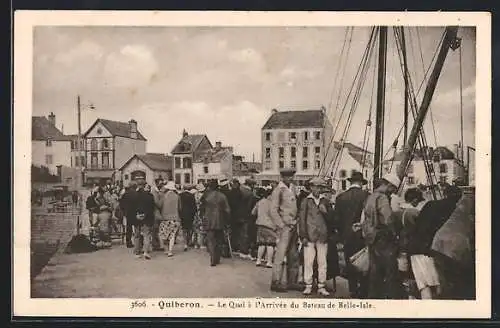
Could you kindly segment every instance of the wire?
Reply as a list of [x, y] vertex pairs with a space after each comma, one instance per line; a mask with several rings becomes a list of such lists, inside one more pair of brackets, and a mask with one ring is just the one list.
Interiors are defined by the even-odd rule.
[[324, 168], [325, 162], [329, 152], [332, 145], [339, 125], [344, 112], [347, 106], [348, 99], [350, 98], [358, 77], [361, 72], [363, 66], [363, 62], [365, 61], [369, 51], [370, 47], [372, 44], [375, 33], [375, 31], [379, 29], [377, 27], [373, 27], [370, 34], [369, 40], [366, 47], [354, 78], [347, 96], [346, 101], [344, 105], [340, 116], [334, 129], [328, 145], [325, 151], [324, 157], [319, 170], [318, 175], [319, 176]]

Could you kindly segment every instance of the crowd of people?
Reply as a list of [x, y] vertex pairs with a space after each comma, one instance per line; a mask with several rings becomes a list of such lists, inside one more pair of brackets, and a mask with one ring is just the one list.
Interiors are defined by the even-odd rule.
[[[402, 197], [396, 195], [401, 182], [396, 175], [388, 174], [374, 183], [373, 191], [366, 190], [367, 181], [360, 172], [353, 172], [349, 179], [350, 185], [347, 190], [337, 194], [326, 180], [320, 177], [312, 178], [302, 189], [293, 185], [294, 169], [281, 169], [281, 181], [275, 181], [266, 186], [259, 186], [250, 178], [242, 184], [237, 180], [210, 180], [206, 185], [202, 184], [180, 187], [172, 181], [156, 180], [154, 186], [148, 186], [142, 173], [134, 174], [132, 183], [121, 189], [112, 187], [96, 188], [87, 201], [87, 208], [91, 214], [91, 226], [99, 227], [97, 235], [101, 242], [110, 245], [109, 234], [113, 225], [102, 222], [112, 217], [125, 218], [127, 248], [133, 248], [136, 258], [151, 259], [152, 251], [162, 251], [169, 257], [174, 256], [174, 246], [179, 239], [183, 242], [182, 249], [201, 248], [208, 250], [210, 266], [218, 266], [222, 257], [239, 257], [244, 260], [255, 261], [255, 266], [271, 268], [271, 290], [277, 292], [299, 290], [305, 295], [317, 294], [324, 297], [336, 293], [336, 277], [343, 274], [348, 281], [350, 297], [359, 299], [446, 298], [474, 298], [475, 285], [474, 256], [474, 195], [464, 195], [457, 186], [444, 185], [441, 190], [443, 197], [437, 200], [426, 200], [423, 191], [418, 188], [407, 189]], [[367, 269], [362, 269], [357, 261], [362, 253], [366, 254]], [[345, 269], [341, 270], [339, 250], [344, 253]]]

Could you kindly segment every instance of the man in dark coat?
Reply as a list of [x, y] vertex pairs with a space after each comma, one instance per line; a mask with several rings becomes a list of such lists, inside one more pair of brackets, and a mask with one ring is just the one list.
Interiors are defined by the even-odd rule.
[[217, 180], [211, 180], [208, 185], [208, 189], [203, 195], [200, 201], [200, 214], [203, 219], [204, 230], [206, 231], [207, 242], [208, 250], [210, 254], [210, 266], [215, 266], [220, 263], [221, 249], [220, 249], [224, 241], [224, 230], [229, 220], [230, 210], [227, 198], [223, 193], [217, 190], [218, 184]]
[[144, 188], [146, 184], [145, 178], [145, 174], [141, 172], [135, 172], [133, 178], [137, 185], [136, 190], [131, 192], [129, 196], [130, 201], [128, 205], [127, 216], [127, 222], [129, 219], [134, 227], [134, 253], [138, 259], [143, 255], [145, 259], [151, 259], [150, 253], [151, 247], [152, 232], [154, 221], [154, 211], [155, 205], [154, 196]]
[[181, 220], [183, 235], [185, 243], [184, 249], [185, 251], [191, 246], [192, 232], [193, 228], [193, 224], [197, 209], [196, 202], [194, 195], [190, 191], [190, 186], [185, 186], [183, 192], [179, 194], [180, 200], [180, 208], [179, 212]]
[[126, 220], [126, 244], [127, 248], [133, 248], [132, 238], [133, 228], [132, 230], [133, 213], [130, 209], [131, 199], [131, 195], [135, 192], [136, 186], [135, 181], [131, 181], [129, 185], [125, 188], [123, 194], [119, 200], [120, 207], [125, 216]]
[[340, 241], [343, 245], [346, 267], [346, 273], [351, 297], [356, 298], [366, 298], [368, 290], [367, 279], [354, 268], [348, 259], [365, 246], [362, 236], [361, 230], [357, 229], [356, 224], [359, 224], [362, 212], [365, 202], [369, 195], [368, 191], [362, 189], [362, 186], [367, 184], [367, 180], [363, 176], [361, 172], [353, 172], [349, 179], [350, 185], [349, 189], [337, 196], [334, 211], [335, 218], [338, 222], [338, 226], [340, 235]]
[[233, 233], [234, 234], [233, 239], [236, 243], [235, 247], [239, 252], [242, 259], [251, 259], [250, 250], [249, 232], [251, 216], [251, 212], [255, 203], [255, 200], [253, 192], [248, 186], [241, 186], [238, 180], [234, 179], [232, 182], [232, 186], [230, 195], [232, 202], [231, 212], [233, 225], [234, 228]]

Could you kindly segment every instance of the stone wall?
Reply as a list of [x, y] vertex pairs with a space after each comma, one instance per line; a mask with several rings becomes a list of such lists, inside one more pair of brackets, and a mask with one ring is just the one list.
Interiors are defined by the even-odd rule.
[[31, 275], [33, 279], [49, 262], [52, 257], [58, 252], [62, 252], [71, 239], [76, 233], [76, 229], [77, 215], [73, 213], [46, 213], [38, 211], [32, 211], [31, 216]]

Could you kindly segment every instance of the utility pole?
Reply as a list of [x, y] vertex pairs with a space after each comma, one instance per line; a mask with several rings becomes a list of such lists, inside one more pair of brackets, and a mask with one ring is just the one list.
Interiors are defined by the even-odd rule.
[[449, 50], [450, 46], [456, 43], [456, 39], [458, 27], [446, 27], [445, 36], [434, 67], [429, 79], [423, 98], [422, 103], [415, 119], [415, 121], [409, 136], [407, 143], [404, 148], [403, 158], [400, 165], [397, 173], [399, 178], [403, 180], [407, 167], [411, 160], [413, 151], [422, 128], [423, 123], [427, 113], [444, 64], [447, 55]]
[[377, 92], [376, 117], [375, 142], [375, 147], [374, 162], [375, 166], [373, 174], [373, 180], [379, 179], [381, 176], [381, 169], [383, 146], [384, 123], [385, 107], [386, 72], [387, 52], [387, 27], [380, 27], [379, 36], [379, 48], [378, 69]]
[[[83, 177], [82, 170], [85, 167], [83, 163], [81, 163], [82, 156], [81, 155], [81, 104], [80, 97], [81, 96], [77, 95], [77, 122], [78, 126], [77, 147], [77, 154], [78, 158], [75, 161], [76, 166], [79, 172], [78, 173], [79, 175], [80, 187], [83, 183]], [[81, 165], [82, 169], [80, 169]]]

